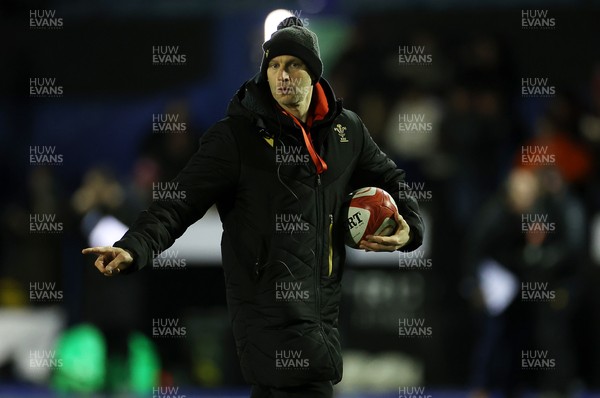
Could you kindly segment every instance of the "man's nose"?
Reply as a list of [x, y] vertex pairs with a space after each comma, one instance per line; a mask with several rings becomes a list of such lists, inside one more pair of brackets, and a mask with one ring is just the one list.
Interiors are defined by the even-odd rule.
[[286, 68], [282, 68], [281, 71], [280, 79], [283, 81], [289, 81], [290, 75], [289, 77], [289, 73], [284, 69]]

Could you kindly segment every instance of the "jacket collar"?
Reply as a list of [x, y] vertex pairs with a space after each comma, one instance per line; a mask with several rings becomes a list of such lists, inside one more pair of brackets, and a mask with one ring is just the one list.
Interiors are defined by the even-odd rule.
[[[227, 111], [227, 116], [240, 116], [251, 119], [255, 124], [273, 122], [293, 126], [293, 121], [285, 116], [284, 119], [271, 95], [267, 81], [262, 78], [261, 74], [257, 74], [256, 76], [244, 83], [236, 93], [230, 102]], [[333, 90], [327, 81], [322, 77], [314, 86], [313, 95], [311, 106], [312, 112], [311, 111], [312, 122], [321, 124], [331, 122], [338, 116], [342, 109], [342, 104], [340, 99], [336, 100]]]

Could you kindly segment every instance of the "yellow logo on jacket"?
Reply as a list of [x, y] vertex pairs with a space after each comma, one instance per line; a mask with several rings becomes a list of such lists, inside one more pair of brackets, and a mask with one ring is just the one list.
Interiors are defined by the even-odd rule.
[[272, 147], [274, 146], [274, 139], [269, 137], [264, 137], [263, 135], [263, 139]]

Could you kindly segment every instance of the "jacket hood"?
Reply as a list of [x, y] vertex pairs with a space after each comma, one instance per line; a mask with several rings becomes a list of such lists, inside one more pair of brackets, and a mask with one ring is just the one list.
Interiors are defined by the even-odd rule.
[[[255, 123], [262, 121], [271, 120], [280, 123], [282, 120], [281, 114], [278, 112], [267, 81], [259, 73], [249, 80], [244, 83], [238, 90], [228, 105], [227, 116], [241, 116], [250, 119]], [[336, 100], [333, 90], [327, 81], [323, 77], [314, 85], [320, 85], [327, 101], [329, 110], [322, 120], [323, 123], [331, 122], [337, 117], [342, 110], [342, 104], [341, 100]], [[289, 123], [293, 123], [290, 118]]]

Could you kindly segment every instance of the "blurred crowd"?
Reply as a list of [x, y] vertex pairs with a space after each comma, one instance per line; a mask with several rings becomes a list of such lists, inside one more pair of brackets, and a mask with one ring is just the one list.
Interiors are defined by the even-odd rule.
[[[596, 339], [600, 329], [599, 301], [593, 285], [599, 281], [600, 240], [600, 63], [574, 87], [558, 87], [555, 95], [545, 98], [524, 98], [520, 92], [521, 77], [514, 56], [503, 41], [483, 34], [448, 47], [433, 34], [415, 33], [408, 42], [423, 47], [433, 60], [430, 65], [398, 65], [397, 43], [373, 45], [368, 33], [358, 23], [343, 54], [325, 71], [338, 97], [342, 97], [346, 107], [357, 112], [383, 150], [407, 171], [408, 182], [421, 183], [433, 196], [421, 205], [430, 222], [436, 276], [456, 295], [454, 311], [467, 311], [472, 321], [465, 336], [475, 336], [466, 358], [471, 358], [468, 374], [456, 386], [469, 386], [478, 397], [497, 389], [516, 394], [522, 388], [538, 388], [565, 394], [580, 381], [590, 388], [600, 388], [600, 348]], [[117, 358], [126, 356], [128, 340], [134, 331], [143, 329], [146, 291], [144, 275], [107, 285], [79, 253], [99, 219], [110, 214], [126, 225], [151, 202], [152, 182], [171, 180], [196, 150], [198, 134], [156, 134], [149, 131], [139, 148], [135, 165], [125, 179], [105, 164], [82, 172], [79, 187], [63, 188], [52, 167], [30, 167], [22, 189], [2, 198], [1, 229], [0, 308], [47, 308], [53, 303], [32, 303], [27, 296], [30, 281], [58, 281], [56, 289], [64, 291], [64, 328], [83, 323], [95, 324], [107, 339], [109, 353]], [[485, 298], [484, 265], [489, 263], [521, 288], [521, 283], [548, 283], [547, 290], [556, 293], [552, 301], [529, 303], [512, 294], [498, 310], [492, 310]], [[557, 372], [522, 372], [520, 358], [524, 350], [547, 350], [558, 364]], [[64, 234], [32, 236], [28, 228], [31, 213], [55, 214], [64, 224]], [[552, 161], [523, 162], [523, 148], [545, 148]], [[525, 214], [543, 215], [552, 228], [522, 228]], [[399, 130], [399, 122], [423, 115], [427, 128], [416, 131]], [[183, 99], [170, 103], [162, 112], [179, 114], [183, 120], [192, 111]], [[19, 378], [6, 355], [0, 369], [0, 380]], [[446, 297], [437, 296], [433, 303], [443, 308]], [[118, 303], [118, 311], [106, 303]]]
[[[466, 332], [475, 339], [470, 348], [471, 361], [467, 384], [478, 398], [500, 389], [511, 397], [531, 388], [564, 395], [586, 385], [597, 389], [600, 373], [600, 352], [596, 337], [600, 331], [599, 302], [594, 286], [599, 279], [600, 258], [597, 254], [600, 205], [600, 64], [590, 65], [590, 74], [571, 86], [557, 87], [555, 95], [529, 99], [522, 95], [519, 62], [501, 39], [481, 34], [454, 46], [444, 45], [443, 39], [427, 33], [414, 34], [407, 42], [419, 47], [434, 60], [426, 65], [402, 65], [393, 45], [363, 33], [370, 29], [356, 29], [352, 43], [330, 74], [337, 95], [345, 99], [345, 105], [360, 114], [376, 140], [407, 174], [416, 189], [426, 189], [433, 199], [421, 202], [422, 209], [431, 216], [428, 226], [432, 233], [432, 251], [440, 283], [460, 292], [464, 310], [470, 308], [472, 329]], [[522, 356], [530, 350], [538, 350], [552, 356], [556, 363], [555, 369], [532, 372], [522, 368]], [[537, 295], [552, 293], [549, 298], [526, 302], [523, 291], [528, 286], [545, 287]], [[450, 300], [440, 294], [435, 301], [439, 306], [450, 306]]]

